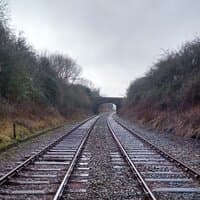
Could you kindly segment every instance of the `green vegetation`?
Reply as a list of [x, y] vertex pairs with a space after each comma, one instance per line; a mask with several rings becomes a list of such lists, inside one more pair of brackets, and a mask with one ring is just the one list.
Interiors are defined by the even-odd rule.
[[[44, 53], [40, 54], [36, 52], [22, 35], [16, 36], [11, 30], [7, 21], [6, 14], [6, 5], [4, 1], [0, 0], [0, 120], [0, 143], [4, 141], [8, 141], [12, 130], [12, 125], [13, 121], [17, 121], [22, 125], [31, 132], [38, 129], [45, 128], [62, 123], [67, 119], [72, 118], [76, 115], [78, 117], [86, 113], [88, 114], [92, 111], [93, 99], [99, 95], [98, 90], [93, 87], [85, 86], [88, 84], [81, 84], [81, 77], [80, 79], [81, 68], [73, 59], [68, 56], [57, 53]], [[82, 80], [84, 83], [88, 81]]]
[[138, 79], [131, 83], [127, 91], [127, 98], [123, 113], [128, 113], [134, 118], [136, 118], [144, 123], [149, 122], [158, 128], [162, 127], [166, 129], [168, 126], [170, 130], [179, 130], [183, 134], [194, 136], [196, 137], [200, 131], [200, 83], [200, 39], [198, 38], [190, 42], [187, 42], [180, 50], [166, 53], [162, 58], [155, 63], [155, 64], [144, 77]]
[[3, 8], [1, 5], [0, 33], [0, 98], [11, 103], [20, 104], [24, 102], [28, 102], [56, 107], [64, 115], [72, 112], [78, 107], [84, 109], [89, 109], [91, 104], [92, 97], [99, 94], [98, 92], [80, 84], [75, 84], [80, 74], [81, 69], [75, 62], [75, 61], [67, 56], [59, 54], [46, 54], [38, 55], [22, 36], [16, 37], [9, 28], [3, 14]]
[[142, 104], [149, 105], [161, 110], [170, 109], [182, 110], [188, 107], [196, 105], [200, 103], [200, 39], [198, 38], [191, 42], [186, 43], [179, 51], [175, 52], [168, 53], [156, 63], [146, 75], [146, 76], [138, 79], [131, 84], [128, 89], [127, 96], [127, 103], [133, 105], [138, 104]]

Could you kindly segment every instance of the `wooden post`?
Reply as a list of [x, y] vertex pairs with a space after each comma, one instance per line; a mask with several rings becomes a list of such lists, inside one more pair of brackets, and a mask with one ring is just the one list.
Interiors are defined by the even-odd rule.
[[17, 124], [13, 123], [13, 136], [15, 140], [16, 138], [16, 125]]

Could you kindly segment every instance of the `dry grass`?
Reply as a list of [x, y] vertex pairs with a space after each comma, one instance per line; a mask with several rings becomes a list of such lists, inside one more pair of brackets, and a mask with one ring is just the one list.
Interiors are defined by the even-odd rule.
[[0, 148], [2, 148], [16, 141], [30, 136], [34, 134], [36, 134], [40, 131], [54, 127], [60, 125], [64, 123], [64, 120], [62, 119], [59, 120], [58, 118], [53, 119], [53, 117], [51, 117], [49, 118], [48, 116], [42, 120], [38, 121], [33, 121], [29, 119], [22, 119], [24, 118], [18, 119], [22, 122], [20, 124], [16, 123], [16, 139], [14, 139], [13, 134], [13, 125], [14, 121], [11, 119], [5, 119], [0, 122]]
[[0, 125], [1, 129], [0, 127], [0, 148], [1, 148], [11, 143], [12, 143], [13, 139], [12, 138], [12, 124], [10, 120], [8, 119], [3, 119], [5, 120], [1, 120]]
[[[81, 120], [87, 116], [83, 113], [85, 112], [75, 114], [71, 116], [68, 118], [63, 117], [58, 111], [52, 108], [44, 108], [33, 106], [17, 106], [13, 108], [13, 104], [12, 106], [12, 110], [8, 105], [2, 110], [5, 112], [0, 112], [0, 149], [5, 147], [10, 144], [17, 141], [28, 137], [41, 131], [42, 131], [61, 125], [65, 123], [73, 123], [77, 121]], [[16, 139], [13, 138], [13, 123], [17, 124], [16, 125]]]
[[185, 137], [189, 137], [200, 138], [200, 106], [196, 106], [181, 112], [173, 111], [164, 111], [152, 110], [151, 108], [147, 108], [137, 107], [130, 109], [126, 108], [122, 111], [122, 115], [123, 115], [130, 119], [139, 123], [140, 125], [145, 126], [147, 125], [157, 130], [162, 131], [173, 133]]

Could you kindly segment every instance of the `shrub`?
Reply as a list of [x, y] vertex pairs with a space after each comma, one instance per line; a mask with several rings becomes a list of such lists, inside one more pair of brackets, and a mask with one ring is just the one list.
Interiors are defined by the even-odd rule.
[[183, 45], [179, 51], [167, 53], [154, 65], [144, 77], [138, 79], [131, 83], [127, 91], [127, 104], [129, 105], [144, 104], [148, 102], [151, 106], [161, 109], [175, 109], [177, 110], [200, 103], [200, 39], [196, 37], [196, 39]]

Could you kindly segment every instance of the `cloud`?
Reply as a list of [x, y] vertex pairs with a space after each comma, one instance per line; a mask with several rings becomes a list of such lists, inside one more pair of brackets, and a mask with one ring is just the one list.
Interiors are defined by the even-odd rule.
[[125, 95], [126, 89], [131, 81], [144, 74], [151, 65], [160, 55], [164, 49], [174, 49], [178, 47], [185, 41], [190, 40], [199, 34], [200, 30], [199, 22], [200, 18], [199, 10], [200, 8], [200, 1], [196, 0], [191, 1], [187, 0], [170, 0], [166, 1], [154, 0], [69, 0], [36, 0], [32, 1], [22, 0], [10, 0], [12, 24], [19, 30], [23, 30], [29, 41], [33, 44], [36, 49], [47, 49], [51, 51], [58, 51], [66, 53], [72, 56], [83, 68], [83, 75], [94, 82], [97, 86], [101, 88], [103, 94], [116, 96]]

